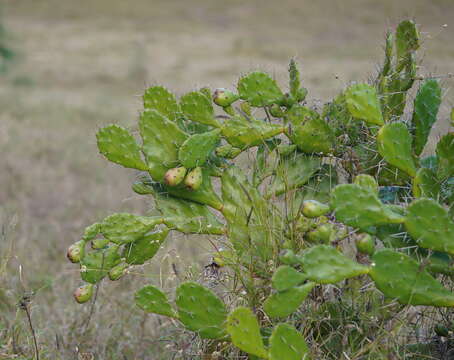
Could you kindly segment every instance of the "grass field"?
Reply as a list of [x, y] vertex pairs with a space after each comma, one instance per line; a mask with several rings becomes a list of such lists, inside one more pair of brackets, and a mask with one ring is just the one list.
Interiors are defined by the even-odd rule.
[[[289, 58], [296, 57], [302, 66], [302, 75], [311, 100], [315, 103], [328, 100], [353, 80], [365, 80], [373, 74], [380, 61], [385, 30], [405, 17], [414, 18], [421, 26], [423, 41], [421, 75], [454, 73], [454, 2], [450, 0], [323, 0], [317, 1], [295, 0], [233, 0], [221, 2], [211, 0], [109, 0], [2, 0], [2, 20], [9, 35], [9, 42], [16, 56], [7, 73], [0, 76], [0, 223], [3, 229], [0, 239], [0, 358], [31, 358], [33, 351], [26, 315], [15, 306], [25, 292], [32, 292], [32, 317], [43, 359], [77, 359], [78, 353], [93, 353], [96, 359], [171, 359], [177, 349], [183, 349], [192, 339], [172, 338], [172, 327], [135, 309], [131, 294], [144, 281], [152, 280], [170, 288], [174, 281], [167, 270], [173, 262], [178, 270], [198, 259], [202, 264], [209, 261], [208, 244], [195, 237], [174, 239], [153, 263], [140, 274], [129, 274], [127, 280], [102, 285], [90, 321], [86, 324], [91, 308], [73, 303], [72, 292], [79, 280], [76, 268], [65, 260], [65, 249], [80, 237], [84, 227], [113, 212], [146, 213], [148, 203], [129, 189], [135, 173], [110, 164], [97, 154], [94, 134], [99, 127], [111, 122], [132, 126], [141, 107], [141, 94], [147, 85], [158, 83], [163, 84], [181, 94], [198, 86], [223, 87], [233, 86], [240, 73], [258, 68], [267, 70], [283, 83]], [[444, 79], [445, 97], [444, 114], [453, 105], [452, 80]], [[437, 129], [445, 130], [449, 123], [440, 121]]]

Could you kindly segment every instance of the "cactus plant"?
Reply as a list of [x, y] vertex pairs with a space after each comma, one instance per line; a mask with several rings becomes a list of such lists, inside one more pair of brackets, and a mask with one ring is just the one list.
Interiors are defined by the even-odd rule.
[[[454, 254], [454, 133], [443, 134], [434, 152], [426, 155], [426, 145], [441, 104], [441, 90], [439, 81], [428, 78], [421, 83], [408, 116], [403, 112], [413, 84], [418, 80], [415, 52], [420, 47], [419, 32], [414, 22], [406, 20], [386, 36], [385, 59], [375, 81], [352, 84], [322, 107], [307, 106], [307, 90], [302, 86], [298, 66], [292, 59], [289, 66], [288, 92], [283, 92], [275, 79], [263, 72], [251, 72], [238, 79], [237, 92], [219, 88], [213, 92], [208, 88], [190, 92], [178, 98], [162, 86], [153, 86], [145, 91], [143, 111], [139, 119], [140, 143], [124, 128], [112, 124], [100, 129], [97, 135], [99, 152], [110, 161], [140, 171], [132, 187], [133, 192], [153, 199], [153, 211], [147, 216], [122, 213], [112, 215], [87, 227], [80, 240], [70, 247], [68, 257], [71, 262], [80, 262], [81, 278], [89, 284], [77, 291], [76, 302], [89, 301], [94, 285], [107, 276], [118, 281], [130, 269], [153, 260], [171, 231], [210, 236], [213, 245], [212, 264], [205, 267], [227, 272], [226, 279], [220, 277], [225, 293], [214, 286], [209, 289], [193, 281], [184, 282], [177, 287], [174, 305], [159, 288], [149, 285], [136, 292], [136, 304], [145, 311], [169, 317], [204, 339], [202, 343], [228, 357], [239, 350], [254, 358], [291, 360], [309, 357], [308, 347], [299, 329], [310, 323], [307, 311], [328, 311], [325, 287], [340, 289], [340, 302], [358, 298], [369, 305], [369, 294], [378, 302], [380, 293], [405, 305], [454, 307], [454, 294], [436, 278], [442, 274], [449, 280], [453, 275], [452, 258]], [[351, 357], [376, 356], [363, 341], [360, 353]], [[311, 333], [309, 345], [319, 340], [310, 326], [303, 333]], [[337, 352], [332, 358], [344, 357], [344, 353]]]

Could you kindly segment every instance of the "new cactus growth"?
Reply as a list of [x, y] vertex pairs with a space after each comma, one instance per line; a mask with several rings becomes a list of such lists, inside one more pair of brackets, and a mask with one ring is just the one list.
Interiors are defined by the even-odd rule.
[[[290, 61], [288, 91], [284, 93], [275, 79], [263, 72], [250, 72], [239, 79], [236, 92], [220, 88], [212, 94], [209, 88], [192, 91], [178, 98], [162, 86], [153, 86], [145, 91], [143, 111], [138, 119], [140, 140], [118, 125], [108, 125], [97, 132], [98, 149], [109, 161], [141, 171], [132, 185], [133, 192], [154, 199], [150, 216], [116, 213], [87, 227], [80, 241], [69, 247], [68, 259], [80, 263], [80, 276], [87, 284], [75, 291], [76, 302], [88, 302], [96, 284], [108, 275], [111, 280], [118, 280], [126, 273], [158, 256], [170, 232], [188, 233], [187, 241], [205, 241], [208, 236], [213, 247], [213, 263], [204, 268], [215, 270], [215, 285], [209, 289], [191, 281], [178, 284], [175, 296], [168, 297], [159, 289], [149, 284], [135, 293], [136, 304], [144, 311], [169, 317], [205, 340], [192, 342], [226, 358], [243, 350], [251, 359], [286, 360], [309, 359], [309, 351], [302, 334], [307, 335], [319, 358], [344, 358], [377, 358], [367, 334], [349, 328], [339, 345], [351, 344], [349, 351], [321, 354], [329, 340], [320, 345], [316, 331], [326, 331], [324, 326], [302, 328], [314, 320], [309, 311], [321, 312], [323, 320], [338, 321], [329, 310], [330, 303], [348, 304], [355, 298], [355, 323], [357, 318], [356, 307], [382, 301], [380, 293], [405, 305], [454, 307], [454, 295], [444, 283], [452, 285], [454, 246], [454, 132], [443, 133], [433, 152], [426, 145], [441, 106], [441, 82], [428, 78], [421, 82], [413, 102], [406, 100], [415, 93], [411, 87], [422, 78], [417, 73], [415, 53], [419, 46], [419, 32], [413, 21], [404, 21], [386, 36], [385, 59], [376, 79], [368, 83], [353, 83], [324, 106], [309, 106], [296, 62]], [[325, 296], [326, 284], [336, 284], [336, 295], [333, 300]], [[370, 308], [394, 310], [384, 303]], [[385, 321], [385, 316], [373, 313], [374, 321]], [[354, 351], [355, 339], [361, 339], [358, 353]], [[406, 104], [414, 109], [403, 117]], [[371, 328], [394, 326], [388, 322]], [[436, 279], [444, 273], [443, 284]]]

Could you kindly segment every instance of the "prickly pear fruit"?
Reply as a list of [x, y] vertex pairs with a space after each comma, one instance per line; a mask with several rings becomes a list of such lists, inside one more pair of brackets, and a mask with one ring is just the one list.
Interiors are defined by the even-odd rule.
[[273, 104], [270, 108], [270, 114], [274, 117], [280, 118], [284, 116], [284, 112], [278, 104]]
[[200, 167], [196, 167], [188, 173], [184, 181], [184, 183], [189, 190], [197, 190], [200, 186], [202, 183], [203, 179], [202, 168]]
[[165, 183], [169, 186], [176, 186], [180, 184], [183, 180], [185, 178], [186, 172], [187, 171], [185, 167], [177, 167], [175, 168], [169, 169], [165, 174], [164, 179]]
[[74, 292], [74, 297], [77, 302], [81, 304], [86, 302], [90, 300], [93, 294], [94, 285], [92, 284], [86, 284], [77, 288]]
[[330, 207], [327, 205], [322, 203], [315, 200], [305, 200], [307, 201], [303, 201], [302, 210], [303, 215], [309, 218], [315, 218], [324, 215], [330, 211]]
[[84, 240], [80, 240], [69, 247], [67, 253], [67, 258], [73, 263], [78, 263], [84, 255], [85, 246], [85, 242]]
[[120, 279], [126, 272], [129, 266], [129, 264], [125, 263], [121, 263], [115, 266], [109, 271], [108, 276], [111, 281], [115, 281]]
[[224, 107], [230, 106], [232, 103], [239, 99], [239, 96], [231, 91], [228, 90], [223, 88], [219, 88], [217, 89], [216, 89], [213, 95], [213, 102], [219, 106]]
[[328, 244], [332, 241], [333, 241], [335, 236], [335, 232], [334, 225], [329, 223], [326, 223], [319, 226], [314, 230], [310, 231], [307, 235], [307, 239], [309, 242], [316, 243], [321, 243]]
[[302, 87], [303, 88], [298, 89], [296, 96], [296, 100], [297, 102], [301, 102], [306, 98], [308, 91], [307, 89]]
[[375, 243], [373, 237], [369, 234], [364, 234], [360, 235], [356, 240], [356, 247], [358, 251], [358, 252], [372, 256], [375, 250]]

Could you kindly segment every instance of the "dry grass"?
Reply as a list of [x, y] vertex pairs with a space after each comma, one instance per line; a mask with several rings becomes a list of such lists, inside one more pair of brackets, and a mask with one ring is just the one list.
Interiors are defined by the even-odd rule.
[[[111, 122], [132, 125], [140, 108], [140, 95], [147, 84], [158, 82], [182, 94], [198, 85], [233, 86], [240, 72], [259, 67], [271, 71], [280, 81], [284, 78], [288, 59], [296, 55], [302, 65], [304, 81], [314, 101], [330, 99], [350, 81], [366, 79], [381, 59], [384, 30], [406, 16], [414, 17], [422, 27], [424, 39], [423, 56], [427, 54], [422, 74], [454, 72], [454, 3], [450, 0], [341, 0], [329, 1], [283, 0], [279, 1], [139, 0], [132, 1], [108, 0], [3, 0], [3, 17], [18, 57], [10, 72], [0, 79], [0, 189], [1, 222], [5, 230], [13, 217], [19, 219], [16, 228], [5, 235], [0, 242], [0, 260], [12, 251], [8, 269], [0, 273], [0, 340], [4, 327], [14, 327], [17, 338], [8, 337], [9, 343], [0, 343], [0, 355], [22, 350], [31, 355], [32, 349], [24, 314], [16, 310], [14, 305], [26, 291], [35, 290], [32, 305], [33, 320], [44, 357], [73, 359], [77, 347], [83, 352], [94, 352], [97, 359], [167, 359], [175, 348], [165, 350], [166, 340], [173, 340], [168, 326], [162, 332], [157, 318], [146, 317], [133, 306], [131, 293], [145, 280], [161, 281], [170, 288], [174, 280], [166, 278], [171, 271], [163, 270], [164, 280], [155, 275], [162, 259], [167, 270], [173, 260], [181, 270], [196, 258], [203, 262], [209, 259], [208, 244], [195, 238], [171, 240], [164, 254], [142, 273], [129, 275], [126, 281], [102, 286], [91, 322], [84, 333], [84, 323], [90, 309], [74, 304], [71, 293], [78, 283], [78, 271], [63, 258], [67, 246], [78, 239], [85, 226], [113, 212], [122, 211], [145, 213], [148, 203], [131, 192], [130, 185], [134, 173], [109, 164], [97, 154], [94, 135], [98, 127]], [[452, 93], [446, 90], [447, 104], [452, 106]], [[439, 123], [439, 129], [446, 129], [448, 123]], [[453, 84], [445, 80], [447, 90]]]

